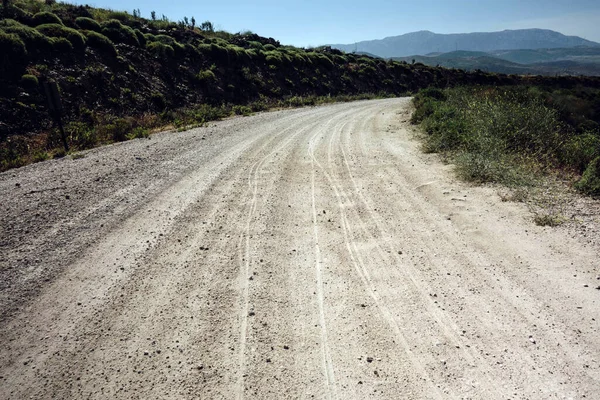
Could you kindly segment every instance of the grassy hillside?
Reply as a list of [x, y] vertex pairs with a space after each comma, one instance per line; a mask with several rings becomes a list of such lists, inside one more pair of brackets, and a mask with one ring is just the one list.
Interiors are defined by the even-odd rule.
[[129, 13], [48, 1], [16, 0], [0, 11], [0, 170], [62, 154], [58, 132], [53, 127], [39, 83], [52, 79], [59, 84], [63, 101], [67, 140], [74, 150], [147, 135], [148, 130], [166, 126], [183, 127], [236, 114], [244, 115], [274, 106], [297, 106], [338, 99], [345, 100], [359, 97], [407, 95], [429, 86], [443, 87], [468, 84], [509, 85], [526, 81], [533, 84], [542, 82], [561, 87], [572, 87], [579, 84], [600, 86], [600, 79], [562, 78], [546, 82], [546, 78], [526, 78], [491, 74], [479, 71], [470, 72], [378, 59], [362, 55], [344, 53], [327, 47], [306, 49], [283, 45], [273, 38], [265, 38], [249, 32], [235, 34], [214, 30], [211, 22], [200, 22], [191, 17], [175, 23], [164, 16], [148, 20], [140, 17], [139, 11]]

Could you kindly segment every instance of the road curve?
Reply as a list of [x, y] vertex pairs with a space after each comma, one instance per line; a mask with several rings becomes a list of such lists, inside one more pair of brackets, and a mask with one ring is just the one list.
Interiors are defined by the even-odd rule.
[[49, 161], [0, 174], [0, 399], [76, 399], [369, 399], [529, 399], [600, 398], [600, 270], [598, 250], [568, 235], [566, 230], [536, 227], [522, 205], [502, 202], [491, 188], [474, 188], [453, 180], [450, 167], [421, 152], [408, 125], [410, 102], [407, 98], [359, 102], [274, 112], [219, 122], [185, 132], [156, 134], [151, 137], [91, 150], [82, 158]]

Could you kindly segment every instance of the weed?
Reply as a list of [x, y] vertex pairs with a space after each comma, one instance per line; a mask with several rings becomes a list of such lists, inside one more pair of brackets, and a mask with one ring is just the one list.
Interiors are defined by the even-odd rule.
[[549, 213], [549, 214], [543, 213], [545, 214], [538, 214], [534, 216], [534, 223], [539, 226], [546, 226], [555, 227], [561, 225], [566, 221], [562, 215]]

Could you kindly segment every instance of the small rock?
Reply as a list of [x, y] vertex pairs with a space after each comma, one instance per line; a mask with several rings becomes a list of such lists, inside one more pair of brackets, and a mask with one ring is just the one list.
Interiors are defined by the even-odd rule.
[[271, 363], [271, 359], [269, 358], [267, 358], [266, 361], [267, 363]]
[[367, 357], [367, 359], [366, 359], [368, 363], [369, 363], [373, 362], [373, 358], [371, 357]]
[[536, 344], [536, 343], [535, 339], [531, 336], [529, 336], [529, 340], [532, 344]]

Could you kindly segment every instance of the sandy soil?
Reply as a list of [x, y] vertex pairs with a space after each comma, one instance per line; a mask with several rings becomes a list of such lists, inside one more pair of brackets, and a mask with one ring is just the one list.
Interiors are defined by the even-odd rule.
[[225, 121], [182, 133], [167, 133], [86, 152], [85, 158], [50, 161], [0, 174], [0, 399], [186, 399], [311, 399], [531, 399], [600, 398], [600, 257], [596, 242], [565, 228], [538, 228], [524, 205], [502, 201], [494, 189], [471, 187], [452, 179], [451, 167], [421, 153], [407, 123], [410, 111], [409, 99], [392, 99], [268, 113]]

